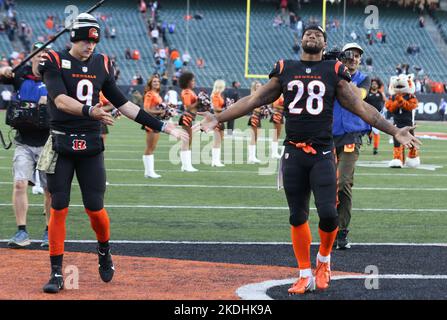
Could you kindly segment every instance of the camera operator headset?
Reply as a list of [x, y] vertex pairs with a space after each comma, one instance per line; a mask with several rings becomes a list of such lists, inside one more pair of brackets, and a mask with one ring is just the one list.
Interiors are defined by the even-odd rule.
[[[13, 158], [13, 174], [14, 178], [13, 193], [13, 206], [18, 230], [8, 243], [9, 248], [22, 248], [30, 245], [30, 241], [26, 226], [28, 203], [27, 189], [28, 183], [35, 184], [35, 179], [37, 175], [44, 190], [44, 209], [48, 226], [49, 217], [50, 195], [46, 186], [46, 174], [39, 171], [34, 175], [39, 157], [49, 135], [48, 119], [46, 110], [47, 90], [38, 72], [38, 67], [43, 50], [31, 59], [31, 64], [25, 65], [13, 73], [11, 66], [0, 68], [0, 82], [4, 84], [11, 84], [14, 88], [14, 95], [10, 106], [7, 111], [6, 123], [16, 130], [14, 141], [16, 146]], [[42, 247], [48, 246], [47, 228], [43, 236]], [[37, 42], [32, 46], [33, 51], [43, 46], [43, 42]]]
[[[342, 107], [336, 99], [334, 105], [333, 135], [336, 149], [338, 177], [338, 195], [339, 203], [337, 207], [339, 218], [339, 229], [336, 241], [337, 249], [350, 249], [350, 244], [347, 237], [349, 224], [351, 219], [352, 201], [352, 188], [354, 181], [354, 171], [356, 162], [359, 157], [359, 150], [362, 143], [362, 136], [370, 131], [371, 127], [359, 117]], [[347, 43], [337, 57], [337, 52], [333, 52], [328, 55], [339, 59], [348, 69], [352, 78], [352, 88], [353, 92], [365, 99], [369, 90], [371, 82], [370, 78], [358, 70], [363, 50], [357, 43]]]

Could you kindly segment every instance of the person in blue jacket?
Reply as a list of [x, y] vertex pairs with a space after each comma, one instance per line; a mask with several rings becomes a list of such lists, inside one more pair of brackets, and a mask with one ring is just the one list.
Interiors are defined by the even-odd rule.
[[[362, 143], [362, 136], [371, 130], [370, 125], [365, 122], [360, 118], [341, 106], [339, 102], [335, 100], [333, 113], [334, 113], [333, 133], [337, 159], [338, 181], [338, 204], [337, 209], [339, 217], [339, 229], [336, 241], [336, 249], [350, 249], [350, 244], [348, 238], [349, 226], [351, 218], [352, 202], [352, 189], [354, 181], [354, 177], [355, 165], [359, 157], [359, 150]], [[365, 100], [371, 84], [370, 77], [358, 70], [364, 50], [356, 43], [348, 43], [343, 48], [340, 58], [342, 62], [348, 69], [352, 77], [352, 84], [356, 87], [355, 92]]]

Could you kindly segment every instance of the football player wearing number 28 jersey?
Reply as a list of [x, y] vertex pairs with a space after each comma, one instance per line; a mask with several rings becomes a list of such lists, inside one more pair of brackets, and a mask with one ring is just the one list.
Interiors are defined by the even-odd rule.
[[[229, 109], [219, 114], [200, 113], [204, 118], [196, 127], [206, 132], [212, 129], [220, 122], [225, 122], [245, 115], [257, 107], [272, 103], [284, 94], [284, 109], [286, 138], [284, 142], [285, 148], [280, 172], [283, 176], [283, 182], [290, 213], [291, 235], [293, 247], [299, 268], [299, 277], [289, 290], [289, 294], [300, 294], [317, 289], [322, 290], [329, 288], [331, 275], [330, 266], [330, 254], [338, 230], [336, 166], [332, 133], [333, 107], [335, 97], [350, 111], [363, 119], [374, 127], [393, 136], [406, 147], [419, 146], [421, 142], [410, 133], [411, 127], [398, 129], [385, 120], [374, 107], [364, 102], [356, 92], [356, 88], [350, 83], [351, 79], [348, 70], [341, 62], [334, 60], [323, 60], [323, 50], [327, 45], [327, 35], [321, 26], [309, 25], [303, 32], [301, 43], [303, 50], [299, 61], [279, 60], [275, 65], [269, 76], [269, 82], [250, 95], [239, 100]], [[310, 255], [311, 233], [308, 222], [310, 196], [312, 191], [314, 196], [319, 219], [320, 246], [316, 261], [315, 276], [312, 272]]]

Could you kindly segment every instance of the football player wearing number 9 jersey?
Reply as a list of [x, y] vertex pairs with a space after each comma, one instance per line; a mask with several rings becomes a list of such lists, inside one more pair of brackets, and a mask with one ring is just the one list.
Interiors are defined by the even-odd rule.
[[[55, 160], [55, 164], [50, 165], [45, 168], [48, 175], [48, 188], [52, 197], [49, 226], [49, 245], [51, 268], [50, 280], [42, 290], [47, 293], [56, 293], [63, 289], [62, 264], [64, 251], [65, 229], [65, 222], [68, 210], [72, 180], [75, 172], [79, 183], [84, 206], [98, 241], [99, 274], [103, 282], [111, 281], [115, 270], [110, 252], [110, 224], [107, 212], [104, 208], [104, 198], [106, 178], [103, 153], [104, 147], [100, 136], [101, 122], [107, 125], [113, 125], [113, 117], [100, 107], [99, 94], [101, 90], [105, 97], [127, 117], [143, 125], [155, 130], [167, 133], [184, 140], [188, 139], [188, 135], [182, 130], [176, 129], [175, 125], [163, 122], [151, 116], [136, 105], [128, 101], [118, 88], [115, 82], [113, 68], [110, 60], [107, 56], [93, 52], [100, 39], [100, 28], [96, 19], [90, 14], [82, 13], [75, 20], [70, 33], [71, 49], [62, 52], [48, 51], [40, 63], [39, 71], [48, 89], [48, 104], [51, 117], [50, 126], [52, 136], [47, 142], [47, 154], [41, 156]], [[57, 152], [56, 156], [50, 153], [52, 149]]]
[[[341, 62], [332, 60], [323, 60], [323, 50], [326, 46], [326, 34], [321, 26], [309, 25], [303, 32], [301, 43], [303, 50], [299, 61], [279, 60], [269, 75], [270, 81], [251, 95], [239, 100], [229, 109], [220, 114], [200, 113], [205, 118], [196, 126], [205, 131], [209, 131], [219, 123], [240, 117], [257, 107], [272, 103], [284, 94], [284, 115], [286, 119], [285, 132], [286, 130], [285, 147], [280, 173], [283, 177], [284, 188], [290, 212], [291, 236], [294, 251], [300, 271], [298, 279], [288, 291], [292, 294], [300, 294], [317, 289], [323, 290], [329, 287], [331, 274], [330, 269], [330, 254], [338, 230], [337, 199], [337, 182], [332, 129], [334, 99], [337, 98], [341, 104], [373, 126], [393, 136], [405, 146], [420, 146], [420, 141], [410, 134], [411, 126], [399, 129], [388, 123], [377, 111], [374, 107], [364, 102], [355, 92], [347, 69]], [[310, 196], [312, 191], [319, 218], [320, 245], [316, 263], [315, 278], [312, 273], [310, 256], [311, 234], [308, 222]]]

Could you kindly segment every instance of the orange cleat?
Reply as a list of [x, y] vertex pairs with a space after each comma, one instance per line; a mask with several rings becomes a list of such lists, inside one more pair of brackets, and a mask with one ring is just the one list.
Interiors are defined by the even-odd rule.
[[331, 276], [330, 263], [326, 263], [320, 262], [317, 258], [317, 266], [315, 274], [315, 278], [316, 286], [319, 290], [324, 290], [328, 288], [330, 283]]
[[309, 276], [311, 277], [302, 277], [297, 280], [288, 290], [289, 295], [299, 294], [303, 294], [307, 292], [310, 292], [315, 290], [315, 281], [313, 276]]

